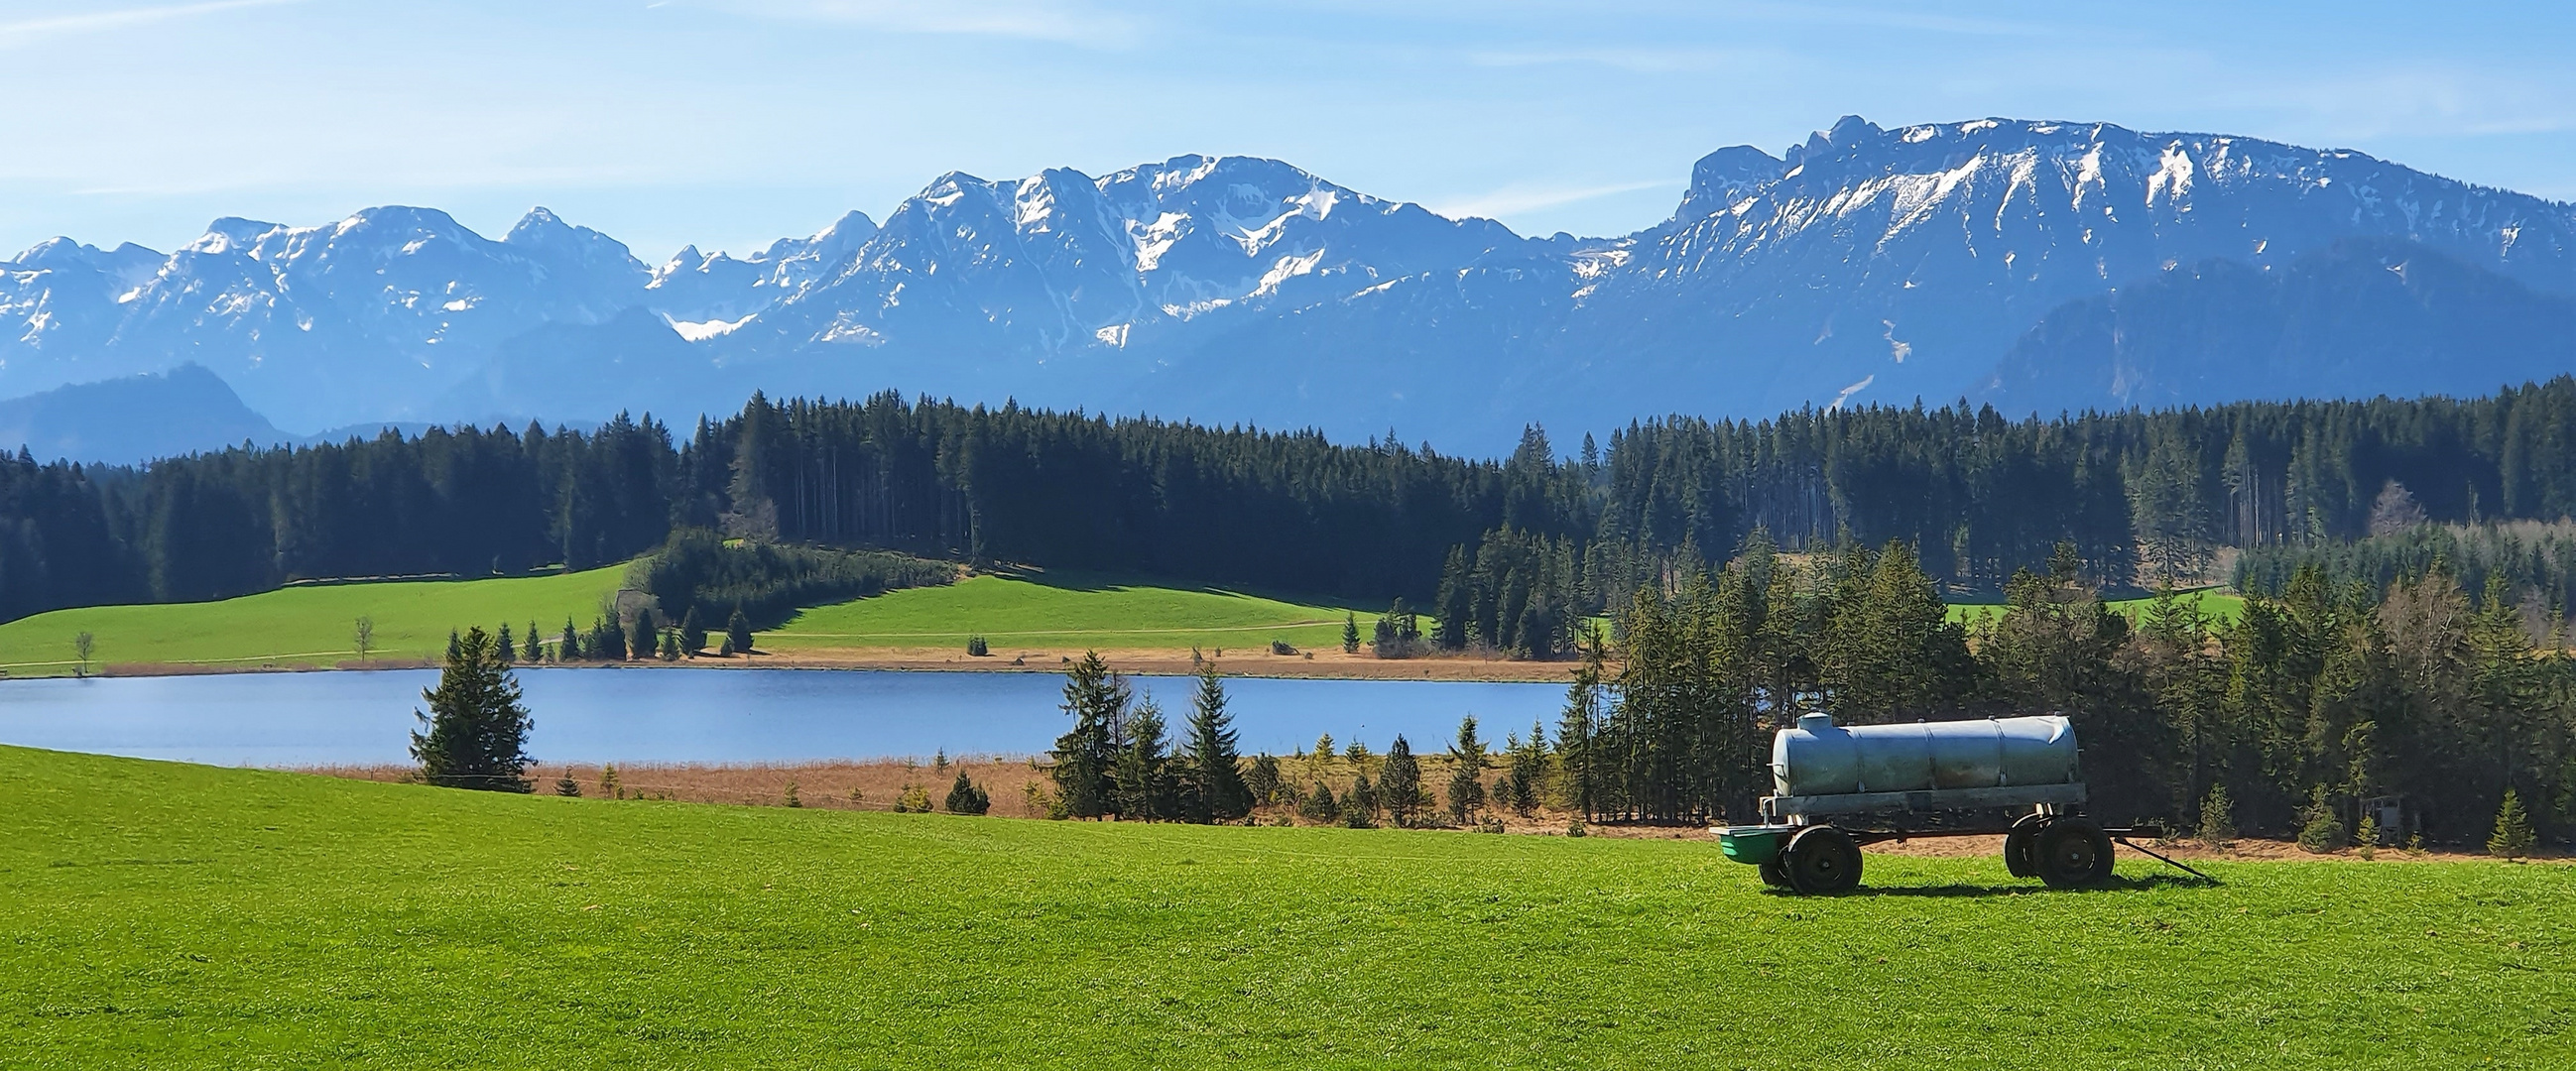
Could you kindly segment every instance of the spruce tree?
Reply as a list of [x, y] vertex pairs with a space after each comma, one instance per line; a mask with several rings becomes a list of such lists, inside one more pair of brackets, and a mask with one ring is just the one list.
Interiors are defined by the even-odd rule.
[[1340, 819], [1342, 809], [1340, 802], [1324, 782], [1316, 780], [1312, 791], [1304, 796], [1298, 804], [1297, 809], [1300, 816], [1313, 821], [1326, 822]]
[[580, 660], [583, 654], [579, 634], [572, 619], [568, 615], [559, 639], [556, 656], [559, 663], [570, 663]]
[[2303, 850], [2320, 854], [2334, 852], [2345, 846], [2347, 838], [2345, 829], [2335, 808], [2330, 801], [2325, 786], [2319, 785], [2312, 789], [2310, 804], [2304, 809], [2303, 823], [2297, 841]]
[[2527, 857], [2534, 848], [2536, 839], [2531, 819], [2516, 790], [2509, 788], [2505, 791], [2496, 819], [2494, 829], [2486, 845], [2489, 854], [2498, 858], [2516, 860]]
[[1582, 661], [1575, 672], [1559, 725], [1557, 753], [1565, 774], [1564, 795], [1580, 820], [1595, 816], [1595, 750], [1593, 743], [1601, 721], [1601, 692], [1607, 648], [1598, 633], [1588, 633], [1582, 646]]
[[505, 659], [515, 659], [517, 648], [513, 635], [509, 626], [504, 622], [499, 628], [495, 644], [498, 653]]
[[1448, 809], [1453, 819], [1463, 823], [1486, 803], [1486, 794], [1481, 776], [1487, 765], [1487, 747], [1478, 736], [1475, 717], [1468, 715], [1463, 718], [1457, 739], [1450, 749], [1453, 772], [1447, 795]]
[[522, 652], [521, 661], [532, 664], [542, 662], [544, 655], [544, 646], [538, 626], [532, 618], [524, 635], [524, 648]]
[[685, 613], [680, 628], [679, 645], [683, 655], [692, 658], [697, 657], [707, 647], [707, 634], [704, 626], [699, 620], [697, 608], [692, 604]]
[[1277, 802], [1281, 791], [1285, 784], [1278, 759], [1266, 752], [1253, 757], [1245, 783], [1253, 805], [1265, 805]]
[[1062, 710], [1075, 720], [1071, 730], [1057, 739], [1050, 772], [1067, 817], [1098, 818], [1109, 812], [1111, 770], [1119, 751], [1118, 729], [1126, 714], [1132, 694], [1128, 686], [1095, 651], [1087, 653], [1068, 668]]
[[738, 605], [732, 613], [727, 624], [727, 635], [736, 653], [747, 654], [754, 652], [754, 637], [749, 620]]
[[1344, 654], [1356, 654], [1360, 645], [1360, 635], [1354, 614], [1347, 611], [1342, 636], [1342, 649]]
[[2238, 835], [2233, 819], [2233, 803], [2223, 783], [2214, 784], [2202, 804], [2196, 837], [2211, 848], [2220, 848], [2232, 844]]
[[675, 632], [666, 630], [661, 634], [658, 653], [661, 661], [668, 662], [677, 662], [681, 656], [678, 640]]
[[1365, 774], [1360, 774], [1355, 777], [1352, 789], [1343, 801], [1342, 811], [1345, 822], [1350, 828], [1372, 828], [1379, 805], [1377, 790], [1372, 786]]
[[1254, 800], [1242, 777], [1236, 739], [1223, 682], [1211, 666], [1205, 666], [1199, 675], [1190, 723], [1189, 770], [1190, 817], [1199, 821], [1227, 821], [1241, 818], [1250, 811]]
[[459, 634], [453, 627], [446, 645], [445, 659], [452, 663], [459, 657], [461, 650], [461, 639]]
[[974, 784], [961, 768], [944, 801], [944, 809], [951, 814], [968, 815], [984, 815], [989, 812], [990, 798], [986, 790]]
[[1506, 787], [1497, 802], [1525, 818], [1531, 816], [1537, 807], [1548, 761], [1548, 748], [1543, 726], [1534, 723], [1530, 736], [1525, 740], [1515, 736], [1509, 739], [1507, 747], [1508, 758], [1505, 777], [1500, 782]]
[[1112, 780], [1113, 812], [1123, 821], [1173, 818], [1171, 779], [1163, 719], [1155, 702], [1149, 696], [1136, 708], [1123, 727], [1126, 739], [1115, 760]]
[[657, 647], [657, 634], [650, 610], [639, 610], [630, 626], [627, 639], [627, 647], [633, 659], [640, 660], [654, 657]]
[[532, 760], [523, 751], [532, 723], [507, 659], [492, 636], [475, 625], [459, 638], [442, 671], [439, 685], [422, 693], [429, 712], [414, 711], [425, 732], [412, 733], [410, 751], [426, 780], [433, 785], [525, 793], [531, 788], [523, 773]]
[[1396, 825], [1403, 826], [1411, 823], [1422, 804], [1423, 788], [1419, 763], [1405, 737], [1399, 734], [1390, 747], [1385, 760], [1379, 792], [1383, 805]]

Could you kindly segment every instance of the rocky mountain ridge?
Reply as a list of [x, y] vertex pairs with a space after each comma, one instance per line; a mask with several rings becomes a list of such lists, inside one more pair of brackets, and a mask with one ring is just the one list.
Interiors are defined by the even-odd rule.
[[[383, 420], [597, 419], [624, 407], [678, 417], [731, 410], [750, 391], [855, 395], [883, 389], [1367, 435], [1392, 428], [1457, 450], [1496, 450], [1532, 421], [1573, 433], [1666, 413], [1752, 417], [1807, 405], [1989, 400], [2022, 411], [2232, 395], [2224, 362], [2174, 392], [2089, 370], [2030, 364], [2111, 360], [2100, 349], [2021, 346], [2056, 311], [2182, 272], [2243, 288], [2351, 239], [2403, 243], [2499, 284], [2445, 284], [2469, 302], [2514, 292], [2576, 295], [2576, 207], [2433, 176], [2357, 153], [2206, 134], [2148, 134], [2110, 125], [1992, 119], [1885, 129], [1852, 116], [1777, 155], [1740, 145], [1701, 158], [1673, 217], [1626, 236], [1538, 238], [1365, 195], [1272, 159], [1187, 156], [1095, 177], [1061, 168], [1012, 181], [945, 174], [878, 223], [862, 212], [743, 257], [686, 249], [651, 267], [615, 240], [537, 209], [495, 241], [433, 209], [385, 207], [314, 228], [225, 219], [175, 253], [51, 240], [0, 266], [0, 397], [201, 362], [279, 426], [313, 428]], [[2432, 356], [2383, 347], [2301, 390], [2339, 395], [2456, 388], [2424, 367]], [[2537, 330], [2492, 331], [2494, 375], [2564, 371], [2564, 348], [2529, 346]], [[2249, 368], [2242, 391], [2278, 392], [2282, 376]], [[2499, 316], [2556, 307], [2495, 297]]]

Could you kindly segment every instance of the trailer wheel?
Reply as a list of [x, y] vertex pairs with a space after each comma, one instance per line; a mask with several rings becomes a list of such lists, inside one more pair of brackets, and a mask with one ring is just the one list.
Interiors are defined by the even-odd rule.
[[2034, 845], [2040, 832], [2048, 823], [2048, 816], [2032, 813], [2017, 820], [2006, 835], [2003, 845], [2003, 857], [2008, 873], [2013, 877], [2028, 878], [2040, 876]]
[[1791, 888], [1802, 894], [1816, 895], [1848, 892], [1859, 884], [1862, 867], [1861, 853], [1849, 835], [1831, 826], [1813, 826], [1795, 834], [1783, 851], [1783, 867]]
[[1772, 861], [1761, 863], [1758, 868], [1762, 880], [1768, 886], [1778, 888], [1793, 888], [1792, 884], [1781, 860], [1775, 857]]
[[2035, 845], [2040, 877], [2052, 888], [2074, 888], [2101, 884], [2111, 877], [2113, 868], [2112, 847], [2109, 837], [2099, 825], [2087, 819], [2062, 819], [2048, 823], [2039, 833]]

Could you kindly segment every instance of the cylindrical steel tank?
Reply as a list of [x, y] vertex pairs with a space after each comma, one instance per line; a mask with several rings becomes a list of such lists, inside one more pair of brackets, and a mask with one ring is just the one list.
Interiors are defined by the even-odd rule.
[[1797, 726], [1777, 732], [1771, 759], [1777, 796], [1800, 797], [2064, 784], [2080, 782], [2075, 735], [2067, 718], [2055, 715], [1838, 727], [1826, 713], [1801, 715]]

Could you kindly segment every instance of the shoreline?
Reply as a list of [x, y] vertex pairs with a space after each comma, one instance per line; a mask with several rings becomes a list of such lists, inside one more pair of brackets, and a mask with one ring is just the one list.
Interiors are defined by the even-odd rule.
[[[1337, 680], [1413, 680], [1479, 683], [1568, 683], [1578, 663], [1571, 661], [1517, 661], [1469, 655], [1433, 655], [1393, 660], [1336, 651], [1277, 655], [1264, 651], [1206, 656], [1189, 650], [1107, 649], [1098, 652], [1114, 671], [1131, 676], [1189, 676], [1208, 663], [1226, 677]], [[514, 669], [656, 670], [682, 668], [734, 670], [784, 669], [913, 672], [977, 672], [1060, 674], [1087, 650], [1025, 649], [976, 658], [944, 648], [813, 648], [767, 651], [731, 657], [705, 656], [664, 663], [658, 659], [623, 662], [518, 663]], [[362, 672], [440, 668], [440, 660], [432, 658], [313, 661], [269, 661], [257, 656], [220, 662], [119, 663], [100, 665], [91, 677], [159, 677], [275, 673]], [[0, 677], [4, 680], [67, 679], [72, 673]]]

